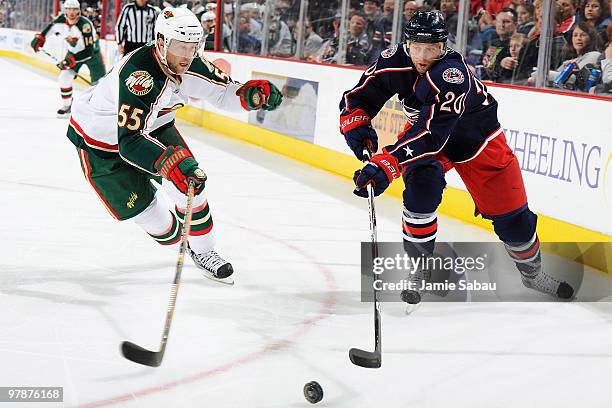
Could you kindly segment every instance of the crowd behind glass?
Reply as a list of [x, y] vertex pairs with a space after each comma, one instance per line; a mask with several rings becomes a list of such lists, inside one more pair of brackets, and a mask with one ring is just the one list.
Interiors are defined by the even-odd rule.
[[[329, 64], [338, 64], [365, 67], [371, 65], [385, 48], [402, 41], [403, 26], [417, 10], [438, 10], [444, 15], [450, 30], [449, 45], [465, 54], [467, 62], [479, 78], [500, 83], [529, 86], [539, 85], [612, 97], [612, 21], [610, 0], [557, 0], [553, 3], [542, 0], [388, 0], [223, 0], [223, 16], [222, 41], [218, 46], [222, 51], [251, 54]], [[40, 30], [50, 17], [53, 0], [0, 0], [0, 26]], [[190, 8], [200, 19], [207, 34], [205, 49], [214, 50], [217, 2], [202, 0], [149, 0], [153, 6], [182, 5]], [[81, 5], [85, 14], [100, 28], [100, 2], [83, 0]], [[29, 3], [33, 10], [20, 14], [19, 7]], [[538, 81], [538, 66], [543, 69]]]

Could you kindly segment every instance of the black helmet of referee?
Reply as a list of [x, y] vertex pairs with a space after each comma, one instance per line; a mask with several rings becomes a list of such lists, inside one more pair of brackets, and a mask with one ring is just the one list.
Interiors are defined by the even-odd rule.
[[421, 43], [437, 43], [439, 42], [446, 43], [449, 34], [443, 15], [438, 11], [417, 11], [404, 28], [404, 32], [405, 40]]

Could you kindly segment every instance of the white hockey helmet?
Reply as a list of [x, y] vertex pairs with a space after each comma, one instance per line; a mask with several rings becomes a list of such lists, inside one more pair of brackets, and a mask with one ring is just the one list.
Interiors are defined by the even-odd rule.
[[79, 9], [80, 11], [80, 4], [78, 0], [65, 0], [63, 4], [63, 10], [70, 9]]
[[[199, 49], [203, 40], [203, 28], [200, 22], [193, 12], [186, 8], [181, 7], [177, 8], [169, 7], [165, 7], [161, 12], [157, 18], [154, 29], [155, 35], [155, 44], [162, 63], [169, 68], [166, 59], [168, 50], [171, 46], [173, 40], [185, 43], [197, 43], [197, 49]], [[164, 50], [162, 53], [158, 45], [158, 38], [162, 37], [164, 44]]]
[[202, 22], [209, 21], [215, 21], [216, 19], [216, 15], [214, 12], [210, 11], [203, 13], [201, 19]]

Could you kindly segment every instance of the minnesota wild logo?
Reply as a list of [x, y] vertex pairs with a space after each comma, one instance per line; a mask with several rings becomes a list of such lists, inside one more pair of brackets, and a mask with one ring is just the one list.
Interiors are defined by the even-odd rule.
[[130, 76], [126, 79], [125, 83], [129, 90], [135, 95], [140, 96], [148, 94], [153, 88], [154, 81], [152, 76], [146, 71], [139, 70], [141, 71], [136, 71], [130, 74]]
[[78, 37], [67, 37], [66, 40], [70, 46], [75, 47], [78, 42]]
[[134, 192], [132, 192], [127, 203], [127, 207], [131, 209], [133, 209], [135, 205], [136, 200], [138, 199], [138, 195]]

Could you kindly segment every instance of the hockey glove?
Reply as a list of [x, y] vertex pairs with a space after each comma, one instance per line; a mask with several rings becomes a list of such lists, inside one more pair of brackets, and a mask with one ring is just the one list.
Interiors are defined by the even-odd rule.
[[378, 140], [376, 132], [371, 125], [371, 119], [367, 113], [361, 109], [355, 109], [348, 112], [343, 112], [340, 117], [340, 132], [344, 135], [346, 142], [357, 158], [362, 162], [364, 158], [363, 153], [364, 148], [368, 147], [371, 152], [376, 152], [378, 148]]
[[238, 89], [236, 93], [240, 98], [241, 105], [246, 110], [255, 110], [262, 109], [270, 111], [274, 110], [282, 103], [282, 95], [279, 89], [272, 83], [266, 80], [251, 80], [248, 81]]
[[76, 65], [76, 60], [74, 55], [70, 53], [68, 53], [65, 58], [65, 59], [61, 61], [58, 65], [59, 68], [63, 70], [71, 69], [75, 67]]
[[193, 179], [196, 183], [196, 187], [195, 192], [197, 193], [203, 189], [207, 177], [203, 170], [198, 167], [198, 163], [193, 157], [190, 151], [182, 147], [169, 146], [155, 162], [154, 167], [158, 172], [158, 174], [172, 182], [182, 193], [186, 194], [188, 189], [188, 179]]
[[44, 46], [46, 39], [46, 37], [41, 33], [37, 33], [34, 37], [31, 43], [32, 49], [33, 47], [34, 52], [38, 52], [40, 48]]
[[356, 186], [354, 194], [361, 197], [368, 198], [368, 193], [366, 187], [368, 184], [372, 184], [375, 197], [382, 194], [388, 187], [392, 181], [400, 176], [400, 171], [397, 159], [392, 155], [385, 152], [372, 157], [371, 161], [361, 170], [356, 171], [353, 178]]

